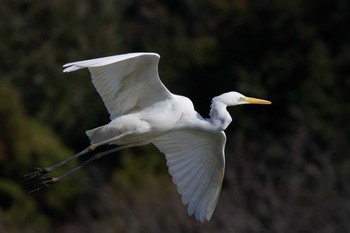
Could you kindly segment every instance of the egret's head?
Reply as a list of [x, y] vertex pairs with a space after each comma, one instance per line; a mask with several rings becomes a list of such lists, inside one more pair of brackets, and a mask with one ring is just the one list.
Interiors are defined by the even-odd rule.
[[266, 100], [249, 97], [247, 97], [237, 92], [230, 92], [226, 93], [214, 98], [215, 99], [227, 105], [227, 106], [231, 106], [245, 104], [271, 104], [271, 102]]

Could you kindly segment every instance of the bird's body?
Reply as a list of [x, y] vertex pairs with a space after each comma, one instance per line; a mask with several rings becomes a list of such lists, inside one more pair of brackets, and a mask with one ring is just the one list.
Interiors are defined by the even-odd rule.
[[[186, 129], [195, 129], [200, 127], [200, 123], [208, 123], [195, 112], [192, 102], [186, 97], [174, 95], [170, 98], [154, 104], [143, 109], [138, 110], [134, 112], [119, 116], [114, 119], [107, 125], [87, 131], [87, 133], [92, 143], [100, 143], [120, 135], [125, 135], [122, 137], [110, 143], [120, 145], [127, 144], [136, 144], [140, 143], [145, 144], [150, 143], [152, 139], [165, 134], [171, 131]], [[198, 125], [193, 125], [194, 121]]]
[[92, 144], [93, 143], [102, 143], [123, 134], [122, 137], [110, 142], [110, 144], [122, 145], [125, 144], [144, 144], [151, 143], [153, 139], [173, 131], [182, 130], [190, 130], [211, 133], [220, 132], [229, 124], [230, 118], [225, 121], [220, 120], [220, 121], [217, 125], [209, 119], [205, 119], [195, 111], [192, 101], [186, 97], [177, 95], [173, 95], [171, 98], [161, 101], [141, 110], [117, 117], [108, 124], [86, 132]]
[[[108, 144], [118, 145], [120, 149], [152, 143], [165, 155], [173, 182], [177, 185], [177, 189], [182, 196], [182, 202], [188, 206], [188, 215], [195, 214], [196, 219], [202, 222], [211, 218], [217, 202], [223, 180], [225, 163], [224, 152], [226, 137], [224, 131], [232, 120], [226, 109], [227, 106], [250, 103], [267, 104], [271, 102], [243, 96], [236, 92], [229, 92], [213, 98], [209, 119], [204, 119], [195, 111], [192, 101], [186, 97], [172, 94], [161, 82], [158, 75], [158, 67], [159, 55], [154, 53], [133, 53], [127, 54], [76, 62], [66, 64], [64, 72], [69, 72], [84, 68], [88, 68], [91, 74], [92, 80], [110, 114], [111, 123], [91, 130], [86, 131], [92, 145], [86, 150], [61, 163], [49, 168], [40, 169], [36, 172], [29, 174], [30, 178], [40, 176], [101, 145]], [[61, 179], [75, 170], [60, 177], [50, 179], [42, 183], [44, 187]]]

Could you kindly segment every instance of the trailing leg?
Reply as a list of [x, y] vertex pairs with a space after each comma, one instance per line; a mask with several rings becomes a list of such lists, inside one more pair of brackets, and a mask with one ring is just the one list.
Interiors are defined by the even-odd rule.
[[36, 168], [34, 172], [24, 175], [24, 180], [22, 181], [25, 181], [39, 177], [44, 175], [60, 167], [61, 167], [69, 162], [78, 158], [94, 150], [97, 146], [94, 144], [91, 145], [83, 150], [77, 154], [65, 160], [50, 167], [42, 168]]
[[32, 193], [40, 190], [44, 188], [61, 180], [67, 176], [73, 173], [79, 169], [104, 156], [105, 155], [124, 149], [129, 147], [131, 146], [122, 146], [98, 153], [97, 153], [90, 158], [85, 161], [80, 165], [72, 169], [60, 176], [56, 177], [44, 178], [42, 182], [38, 184], [36, 188], [30, 191], [29, 193]]
[[101, 142], [91, 144], [91, 145], [83, 150], [77, 154], [65, 160], [50, 167], [44, 168], [36, 168], [34, 172], [24, 175], [24, 179], [23, 182], [32, 179], [42, 176], [60, 167], [61, 167], [69, 162], [78, 158], [90, 152], [95, 150], [98, 147], [102, 145], [108, 144], [123, 137], [132, 133], [133, 132], [126, 132], [117, 136]]

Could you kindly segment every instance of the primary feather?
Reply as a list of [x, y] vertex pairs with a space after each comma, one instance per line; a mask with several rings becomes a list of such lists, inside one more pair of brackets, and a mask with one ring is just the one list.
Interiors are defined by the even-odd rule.
[[177, 186], [178, 191], [182, 196], [182, 200], [183, 204], [188, 205], [188, 214], [191, 215], [195, 213], [196, 218], [203, 222], [205, 219], [210, 220], [216, 205], [220, 191], [224, 175], [225, 162], [223, 149], [225, 145], [226, 139], [224, 132], [218, 132], [214, 134], [210, 134], [197, 131], [186, 130], [169, 133], [163, 136], [156, 138], [152, 141], [166, 157], [169, 168], [169, 173], [173, 176], [173, 181]]
[[111, 120], [117, 117], [140, 109], [145, 106], [149, 106], [162, 100], [169, 98], [171, 94], [161, 82], [158, 75], [158, 64], [160, 56], [154, 53], [132, 53], [130, 54], [120, 55], [69, 63], [65, 65], [64, 72], [70, 72], [84, 68], [88, 68], [91, 74], [92, 81], [99, 94], [100, 94], [108, 111], [109, 111]]

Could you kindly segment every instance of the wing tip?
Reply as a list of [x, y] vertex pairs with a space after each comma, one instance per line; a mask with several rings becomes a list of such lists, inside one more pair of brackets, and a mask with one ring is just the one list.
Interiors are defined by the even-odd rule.
[[72, 64], [66, 64], [62, 67], [66, 69], [63, 70], [64, 73], [67, 73], [75, 71], [86, 67], [79, 66]]
[[212, 211], [208, 212], [209, 211], [204, 211], [196, 210], [195, 215], [196, 220], [202, 222], [200, 223], [204, 223], [206, 221], [210, 221], [211, 217], [212, 217], [213, 213]]
[[66, 69], [63, 70], [63, 73], [68, 73], [76, 70], [77, 69], [73, 66], [67, 66], [67, 64], [62, 67]]
[[[108, 62], [100, 62], [104, 59], [112, 58], [117, 57], [123, 57], [124, 55], [124, 59], [128, 59], [133, 57], [144, 56], [148, 56], [146, 55], [153, 56], [154, 56], [160, 59], [160, 55], [158, 53], [150, 52], [137, 52], [133, 53], [129, 53], [125, 54], [115, 55], [99, 58], [92, 59], [81, 61], [68, 63], [63, 65], [63, 68], [66, 68], [62, 71], [65, 73], [73, 72], [74, 71], [84, 68], [92, 67], [98, 65], [105, 65], [116, 61], [111, 60]], [[95, 64], [93, 63], [91, 62], [95, 62]]]

